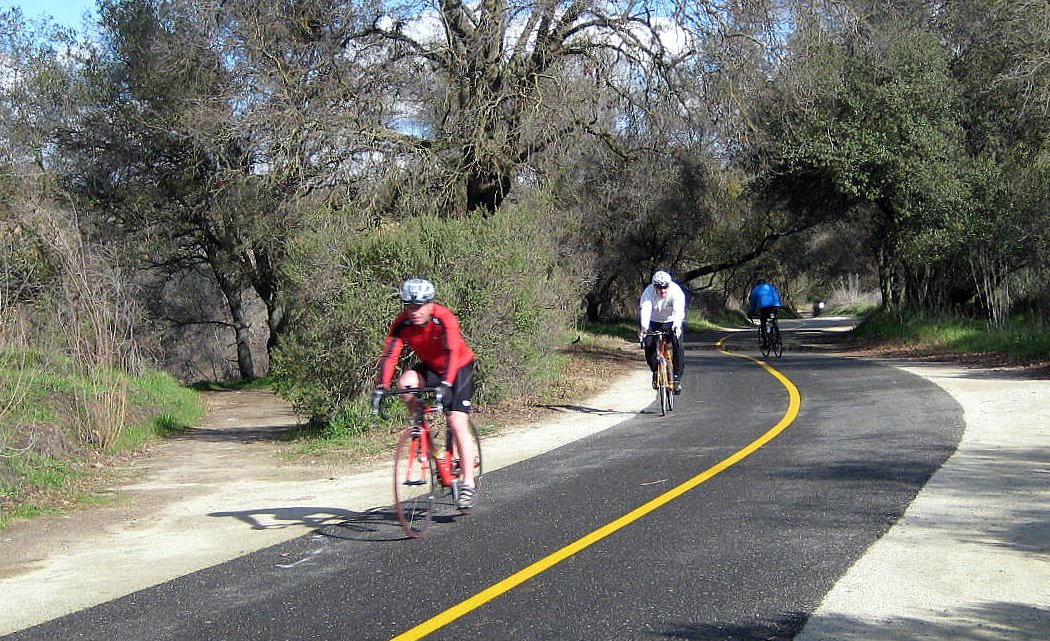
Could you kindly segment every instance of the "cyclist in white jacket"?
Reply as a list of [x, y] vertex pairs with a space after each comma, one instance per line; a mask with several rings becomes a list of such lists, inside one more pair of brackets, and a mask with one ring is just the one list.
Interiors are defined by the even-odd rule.
[[650, 283], [641, 295], [639, 317], [641, 330], [639, 336], [644, 348], [647, 362], [653, 373], [653, 388], [656, 389], [656, 372], [658, 361], [656, 353], [657, 337], [645, 335], [647, 331], [672, 331], [674, 394], [681, 394], [681, 377], [684, 370], [684, 350], [681, 340], [686, 312], [686, 297], [680, 286], [673, 282], [669, 273], [661, 270], [654, 274]]

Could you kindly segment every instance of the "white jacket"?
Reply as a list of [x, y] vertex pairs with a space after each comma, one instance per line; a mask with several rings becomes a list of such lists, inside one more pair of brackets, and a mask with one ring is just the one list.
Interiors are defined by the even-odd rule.
[[684, 292], [678, 284], [673, 282], [669, 285], [667, 297], [661, 298], [651, 283], [643, 292], [640, 301], [640, 326], [643, 331], [649, 330], [650, 322], [666, 323], [670, 322], [676, 332], [680, 331], [684, 322], [686, 311], [686, 300]]

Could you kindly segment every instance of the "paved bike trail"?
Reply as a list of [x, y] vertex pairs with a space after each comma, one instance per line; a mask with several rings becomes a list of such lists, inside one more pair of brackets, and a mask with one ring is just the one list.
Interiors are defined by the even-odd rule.
[[[801, 632], [803, 638], [915, 638], [921, 622], [935, 621], [931, 629], [956, 633], [942, 638], [1032, 638], [1045, 608], [1045, 539], [1031, 520], [1040, 514], [1034, 502], [1026, 514], [1017, 501], [1037, 490], [1035, 481], [1019, 482], [1046, 462], [1024, 440], [1009, 447], [989, 431], [979, 438], [982, 460], [975, 461], [966, 443], [934, 477], [935, 496], [956, 496], [958, 483], [973, 491], [972, 473], [991, 460], [979, 486], [988, 497], [1003, 486], [1003, 470], [1013, 482], [997, 511], [1014, 517], [1017, 527], [983, 531], [975, 540], [949, 535], [952, 518], [981, 524], [981, 514], [952, 515], [952, 500], [934, 512], [935, 528], [917, 506], [930, 505], [926, 491], [913, 503], [915, 493], [953, 451], [967, 410], [920, 377], [887, 365], [790, 352], [775, 364], [803, 391], [803, 405], [795, 423], [764, 448], [680, 498], [586, 548], [438, 630], [428, 638], [621, 639], [788, 639]], [[787, 392], [756, 363], [701, 348], [689, 352], [690, 384], [672, 416], [660, 419], [651, 411], [553, 451], [486, 475], [484, 501], [473, 517], [439, 524], [425, 542], [399, 541], [389, 512], [379, 508], [318, 532], [16, 634], [12, 638], [260, 639], [390, 638], [546, 556], [722, 459], [782, 418]], [[927, 543], [1007, 553], [1034, 578], [1026, 598], [1004, 593], [997, 607], [969, 608], [965, 624], [953, 621], [951, 589], [942, 598], [942, 608], [923, 612], [920, 600], [872, 617], [869, 595], [923, 592], [929, 577], [893, 562], [901, 532], [916, 532], [916, 526], [943, 536], [921, 536]], [[990, 623], [1014, 636], [962, 636]], [[968, 472], [943, 485], [937, 480], [961, 467]], [[425, 578], [441, 571], [449, 578], [437, 587]], [[1025, 624], [1010, 623], [1005, 615], [1020, 613]], [[960, 571], [942, 555], [931, 560]], [[965, 568], [979, 578], [982, 563]], [[743, 409], [736, 401], [743, 397], [755, 402]], [[463, 560], [450, 572], [453, 557]]]

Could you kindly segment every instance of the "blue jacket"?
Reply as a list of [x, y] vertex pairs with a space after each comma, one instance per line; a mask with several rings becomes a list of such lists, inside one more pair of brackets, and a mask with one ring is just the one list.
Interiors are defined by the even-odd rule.
[[769, 283], [763, 283], [756, 286], [752, 291], [749, 298], [749, 313], [753, 315], [759, 310], [765, 307], [778, 307], [782, 306], [780, 295], [776, 287]]

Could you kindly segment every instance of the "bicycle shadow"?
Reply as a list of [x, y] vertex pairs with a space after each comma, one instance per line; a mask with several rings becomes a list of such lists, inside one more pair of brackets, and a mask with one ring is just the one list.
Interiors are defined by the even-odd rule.
[[601, 415], [633, 415], [637, 412], [632, 411], [616, 410], [597, 408], [574, 404], [539, 404], [536, 406], [564, 413], [571, 413]]
[[[395, 506], [387, 506], [357, 513], [341, 522], [318, 528], [317, 532], [322, 535], [341, 539], [361, 541], [392, 541], [411, 540], [400, 524]], [[431, 525], [449, 524], [466, 515], [447, 502], [438, 501], [431, 518]]]
[[392, 506], [372, 508], [361, 512], [339, 508], [311, 506], [288, 507], [208, 513], [211, 517], [234, 518], [246, 524], [253, 530], [270, 530], [297, 527], [309, 528], [322, 535], [341, 539], [383, 541], [401, 540], [407, 538], [401, 528], [396, 512]]

